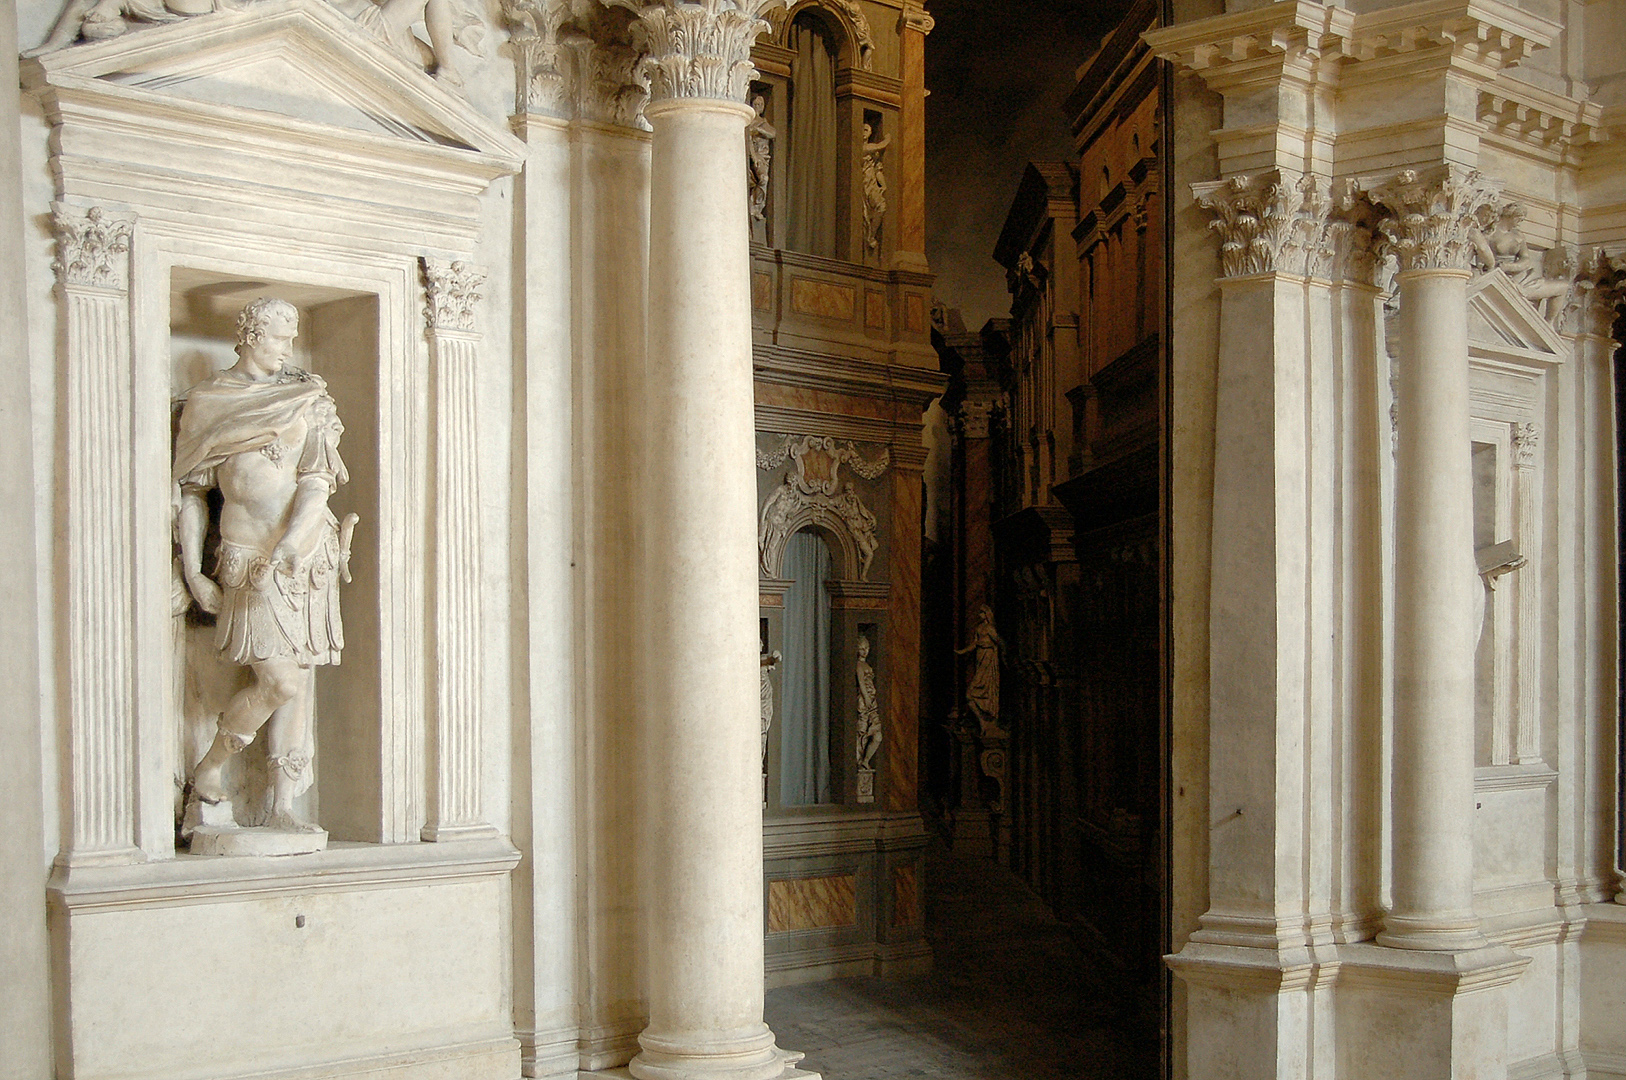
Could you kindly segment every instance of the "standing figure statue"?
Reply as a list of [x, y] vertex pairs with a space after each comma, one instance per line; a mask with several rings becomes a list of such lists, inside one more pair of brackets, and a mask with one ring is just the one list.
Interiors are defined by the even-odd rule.
[[1008, 734], [1000, 722], [999, 684], [1000, 680], [1000, 655], [1005, 646], [995, 629], [992, 608], [985, 604], [980, 607], [978, 621], [971, 644], [956, 651], [956, 655], [975, 654], [972, 675], [966, 690], [966, 700], [971, 713], [978, 720], [983, 737], [1003, 737]]
[[[322, 378], [288, 365], [298, 328], [298, 310], [281, 299], [261, 298], [249, 303], [237, 317], [237, 363], [192, 387], [180, 417], [172, 475], [179, 492], [178, 528], [182, 579], [199, 608], [216, 617], [214, 644], [223, 663], [249, 668], [252, 678], [222, 708], [212, 744], [195, 766], [186, 813], [189, 825], [232, 829], [223, 766], [265, 730], [272, 795], [266, 828], [289, 833], [321, 833], [320, 827], [297, 818], [292, 803], [311, 764], [309, 729], [314, 667], [339, 664], [343, 644], [338, 579], [348, 580], [349, 541], [357, 516], [348, 515], [342, 529], [327, 505], [331, 493], [349, 478], [337, 449], [343, 428]], [[219, 545], [212, 578], [202, 566], [211, 490], [220, 492]]]
[[773, 142], [777, 136], [776, 130], [766, 119], [766, 99], [763, 94], [753, 95], [752, 106], [756, 114], [746, 128], [748, 157], [747, 162], [748, 192], [753, 239], [766, 243], [766, 207], [769, 191]]
[[865, 123], [862, 129], [862, 160], [863, 216], [866, 250], [873, 255], [880, 254], [880, 236], [883, 219], [887, 209], [886, 197], [886, 182], [883, 170], [883, 153], [890, 143], [889, 137], [872, 142], [872, 125]]
[[860, 795], [865, 787], [869, 788], [868, 794], [873, 798], [874, 757], [882, 742], [882, 731], [877, 696], [875, 671], [868, 661], [871, 645], [867, 635], [861, 634], [857, 638], [855, 673], [858, 690], [857, 713], [857, 766], [861, 776], [871, 774], [870, 784], [866, 785], [860, 780]]

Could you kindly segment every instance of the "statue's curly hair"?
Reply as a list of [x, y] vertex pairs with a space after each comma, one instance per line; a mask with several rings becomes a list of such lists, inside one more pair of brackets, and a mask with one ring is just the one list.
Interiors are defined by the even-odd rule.
[[237, 345], [238, 350], [257, 345], [270, 323], [278, 317], [284, 317], [297, 322], [299, 316], [298, 309], [287, 301], [273, 297], [259, 297], [246, 305], [239, 314], [236, 321]]

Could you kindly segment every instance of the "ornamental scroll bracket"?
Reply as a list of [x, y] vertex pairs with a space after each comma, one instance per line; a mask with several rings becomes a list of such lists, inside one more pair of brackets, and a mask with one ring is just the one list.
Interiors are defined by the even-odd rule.
[[788, 538], [802, 528], [813, 524], [828, 532], [841, 550], [844, 571], [866, 581], [879, 544], [876, 515], [863, 502], [851, 482], [844, 482], [839, 474], [843, 464], [863, 480], [876, 480], [890, 466], [890, 450], [883, 448], [878, 458], [866, 458], [854, 443], [825, 436], [786, 436], [776, 450], [757, 452], [757, 467], [767, 472], [791, 462], [781, 485], [770, 494], [762, 509], [759, 533], [759, 557], [763, 574], [778, 576]]

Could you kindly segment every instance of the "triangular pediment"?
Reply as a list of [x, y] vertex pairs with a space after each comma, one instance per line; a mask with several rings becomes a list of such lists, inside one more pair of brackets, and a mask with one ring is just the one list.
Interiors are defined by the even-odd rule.
[[1470, 285], [1468, 291], [1468, 335], [1471, 346], [1486, 352], [1520, 356], [1552, 363], [1562, 360], [1569, 352], [1568, 344], [1502, 270], [1494, 270], [1478, 276]]
[[507, 129], [478, 113], [465, 99], [387, 48], [325, 0], [264, 0], [157, 26], [143, 26], [106, 41], [77, 44], [27, 61], [24, 83], [102, 90], [112, 96], [137, 95], [234, 115], [252, 114], [262, 124], [339, 128], [365, 136], [469, 150], [517, 162], [522, 148]]

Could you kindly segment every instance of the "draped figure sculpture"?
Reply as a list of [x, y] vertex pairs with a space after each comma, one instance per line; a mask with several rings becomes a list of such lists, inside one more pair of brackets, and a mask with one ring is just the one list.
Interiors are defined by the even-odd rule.
[[1000, 721], [999, 681], [1000, 677], [1000, 655], [1005, 645], [994, 628], [993, 613], [989, 605], [982, 605], [971, 644], [956, 651], [957, 655], [974, 653], [972, 674], [966, 690], [966, 702], [972, 714], [978, 721], [983, 736], [1004, 736], [1006, 732]]
[[868, 661], [871, 645], [868, 636], [860, 633], [857, 640], [855, 670], [858, 694], [857, 703], [857, 747], [858, 797], [860, 802], [874, 801], [874, 757], [882, 742], [882, 732], [874, 669]]
[[[172, 475], [179, 501], [177, 524], [182, 578], [198, 608], [215, 618], [213, 642], [222, 663], [248, 669], [251, 678], [221, 708], [211, 745], [194, 766], [183, 831], [206, 836], [212, 852], [245, 851], [220, 838], [243, 824], [281, 833], [321, 834], [320, 828], [296, 815], [293, 802], [311, 766], [310, 720], [315, 667], [339, 664], [343, 643], [338, 580], [348, 580], [349, 542], [357, 517], [349, 514], [342, 527], [328, 508], [328, 497], [349, 478], [337, 448], [343, 428], [322, 378], [288, 365], [298, 327], [298, 310], [282, 299], [260, 298], [247, 305], [237, 318], [237, 362], [188, 390], [180, 419]], [[234, 821], [223, 771], [228, 761], [252, 743], [264, 728], [271, 801], [264, 813], [250, 807]], [[212, 576], [202, 566], [211, 492], [219, 492], [219, 543]], [[280, 850], [312, 848], [289, 839]]]

